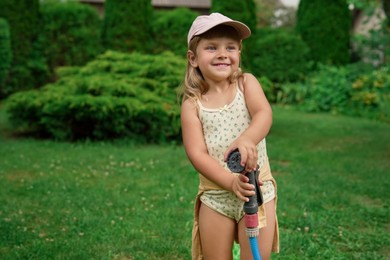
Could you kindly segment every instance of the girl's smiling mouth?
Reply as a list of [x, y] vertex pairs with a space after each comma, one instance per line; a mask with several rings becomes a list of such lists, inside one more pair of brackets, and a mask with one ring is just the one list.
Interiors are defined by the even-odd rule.
[[230, 66], [230, 64], [222, 63], [217, 63], [212, 66], [221, 67], [226, 67]]

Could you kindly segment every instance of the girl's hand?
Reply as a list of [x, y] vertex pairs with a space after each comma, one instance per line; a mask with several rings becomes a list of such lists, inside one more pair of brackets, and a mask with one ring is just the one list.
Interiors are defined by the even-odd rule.
[[224, 160], [226, 163], [228, 155], [234, 150], [238, 148], [239, 151], [241, 156], [241, 166], [245, 166], [245, 171], [249, 172], [256, 169], [257, 168], [257, 164], [258, 154], [256, 144], [248, 138], [242, 135], [234, 142], [230, 145], [224, 155]]
[[236, 196], [240, 199], [245, 202], [248, 202], [249, 200], [248, 196], [249, 197], [255, 195], [255, 188], [252, 184], [248, 183], [249, 179], [245, 175], [241, 174], [235, 178], [233, 179], [232, 186], [232, 190]]

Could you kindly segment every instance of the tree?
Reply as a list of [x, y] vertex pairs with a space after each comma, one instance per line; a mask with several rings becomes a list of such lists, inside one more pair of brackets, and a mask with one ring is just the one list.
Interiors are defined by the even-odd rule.
[[188, 32], [188, 28], [190, 28], [193, 20], [200, 14], [187, 8], [180, 7], [182, 8], [176, 8], [172, 10], [166, 11], [156, 11], [152, 24], [154, 41], [153, 42], [154, 45], [152, 53], [160, 53], [168, 50], [180, 56], [185, 57], [187, 50], [187, 40], [186, 36]]
[[296, 29], [301, 35], [303, 40], [306, 42], [310, 49], [313, 60], [322, 63], [340, 65], [347, 64], [350, 60], [349, 50], [350, 48], [350, 37], [349, 33], [351, 25], [351, 17], [346, 0], [334, 0], [330, 1], [322, 0], [301, 0], [299, 4], [297, 15], [297, 24]]
[[106, 48], [121, 51], [132, 51], [134, 50], [145, 51], [149, 48], [148, 43], [151, 39], [151, 25], [150, 20], [153, 10], [150, 0], [134, 0], [130, 1], [116, 0], [105, 0], [105, 15], [103, 23], [102, 36], [102, 40], [103, 44]]
[[0, 90], [6, 77], [7, 76], [10, 65], [12, 58], [10, 39], [9, 27], [7, 21], [1, 18], [0, 19]]
[[41, 78], [42, 74], [45, 70], [45, 64], [40, 56], [36, 52], [38, 43], [40, 26], [39, 0], [0, 0], [0, 17], [5, 18], [9, 24], [11, 39], [11, 44], [13, 60], [11, 66], [8, 77], [5, 83], [6, 87], [1, 90], [0, 97], [6, 96], [21, 89], [28, 89], [36, 86]]
[[50, 72], [53, 72], [58, 67], [62, 66], [83, 65], [99, 54], [101, 50], [100, 40], [101, 20], [93, 7], [77, 2], [69, 1], [67, 2], [49, 2], [41, 4], [41, 10], [43, 23], [42, 34], [45, 47], [43, 51], [45, 55]]
[[248, 16], [247, 25], [253, 30], [255, 30], [257, 26], [257, 14], [256, 9], [257, 11], [256, 4], [253, 0], [245, 0], [247, 9], [248, 11]]

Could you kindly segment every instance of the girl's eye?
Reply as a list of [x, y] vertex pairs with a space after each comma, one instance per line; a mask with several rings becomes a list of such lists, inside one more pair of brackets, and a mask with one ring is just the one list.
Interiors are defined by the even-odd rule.
[[215, 50], [217, 49], [213, 46], [207, 46], [206, 49], [209, 50]]
[[232, 51], [236, 50], [236, 47], [234, 46], [228, 46], [227, 49], [228, 51]]

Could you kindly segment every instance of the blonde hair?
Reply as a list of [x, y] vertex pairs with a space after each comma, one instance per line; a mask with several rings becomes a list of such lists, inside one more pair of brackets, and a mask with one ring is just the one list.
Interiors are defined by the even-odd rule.
[[[183, 100], [189, 99], [196, 100], [201, 98], [201, 96], [207, 92], [210, 87], [204, 79], [202, 74], [199, 68], [194, 68], [187, 59], [187, 64], [185, 77], [184, 81], [182, 85], [182, 89], [181, 93]], [[196, 50], [199, 43], [202, 39], [209, 39], [223, 36], [231, 38], [238, 41], [240, 44], [240, 51], [242, 46], [241, 39], [238, 32], [233, 27], [225, 25], [219, 25], [204, 33], [200, 35], [193, 37], [190, 42], [188, 50], [193, 52], [196, 57]], [[237, 71], [232, 74], [229, 79], [230, 83], [236, 82], [243, 74], [240, 66]]]

